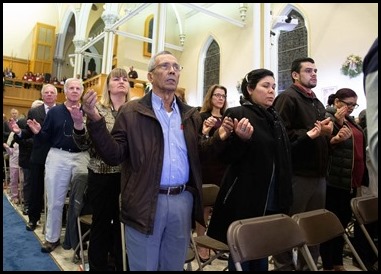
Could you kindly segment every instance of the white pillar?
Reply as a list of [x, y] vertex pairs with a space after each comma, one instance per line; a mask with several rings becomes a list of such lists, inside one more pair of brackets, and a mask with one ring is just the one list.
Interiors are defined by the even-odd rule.
[[82, 40], [74, 38], [73, 41], [73, 42], [75, 46], [75, 51], [74, 70], [74, 76], [78, 74], [82, 75], [82, 68], [83, 56], [80, 50], [84, 45], [87, 42], [84, 40]]
[[264, 7], [263, 12], [264, 14], [262, 23], [263, 25], [263, 31], [264, 35], [263, 39], [264, 43], [263, 47], [264, 51], [263, 53], [264, 59], [264, 68], [270, 69], [270, 71], [272, 67], [271, 62], [271, 34], [270, 36], [271, 28], [271, 17], [272, 19], [271, 12], [271, 4], [269, 3], [263, 3]]
[[253, 3], [253, 52], [253, 68], [256, 69], [261, 67], [261, 57], [262, 53], [261, 38], [261, 30], [262, 26], [261, 21], [261, 3]]
[[104, 45], [103, 52], [101, 73], [107, 74], [111, 71], [112, 67], [113, 56], [114, 40], [115, 35], [111, 27], [118, 19], [118, 15], [113, 11], [109, 10], [105, 10], [102, 15], [101, 17], [105, 23], [105, 27], [104, 32], [105, 30]]

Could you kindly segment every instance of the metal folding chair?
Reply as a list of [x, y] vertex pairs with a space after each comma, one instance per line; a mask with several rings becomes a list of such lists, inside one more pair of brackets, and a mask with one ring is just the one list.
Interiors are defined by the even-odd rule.
[[378, 197], [372, 196], [364, 196], [360, 197], [356, 197], [351, 199], [351, 205], [352, 211], [359, 225], [370, 245], [372, 249], [375, 253], [378, 258], [378, 249], [375, 244], [368, 231], [367, 230], [365, 225], [374, 223], [378, 221]]
[[[226, 244], [215, 239], [207, 235], [195, 236], [191, 232], [191, 242], [199, 268], [196, 270], [203, 270], [204, 267], [210, 264], [215, 260], [221, 258], [225, 254], [229, 254], [229, 248]], [[214, 206], [219, 190], [219, 186], [212, 184], [205, 184], [202, 186], [203, 196], [203, 207], [210, 206]], [[202, 263], [197, 250], [197, 246], [207, 248], [213, 250], [215, 254], [210, 256], [208, 260]], [[226, 267], [224, 270], [228, 269]]]
[[234, 221], [228, 228], [227, 237], [230, 254], [237, 270], [242, 272], [242, 263], [247, 261], [264, 258], [291, 250], [294, 248], [299, 248], [307, 263], [311, 270], [317, 271], [317, 268], [306, 244], [306, 240], [302, 232], [294, 220], [290, 217], [284, 214], [276, 214], [272, 215], [251, 218]]
[[302, 230], [306, 240], [307, 245], [310, 246], [318, 245], [339, 236], [342, 236], [360, 265], [363, 270], [366, 271], [366, 268], [345, 232], [345, 229], [336, 215], [332, 212], [328, 210], [324, 209], [319, 209], [296, 214], [295, 213], [292, 217], [296, 222]]

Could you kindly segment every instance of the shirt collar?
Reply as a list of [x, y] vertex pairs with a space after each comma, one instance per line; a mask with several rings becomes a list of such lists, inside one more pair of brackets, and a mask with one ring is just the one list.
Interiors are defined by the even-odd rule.
[[[161, 110], [165, 109], [164, 106], [164, 104], [162, 98], [157, 95], [153, 92], [152, 93], [152, 102], [153, 108], [157, 110]], [[171, 106], [174, 111], [178, 112], [178, 108], [176, 100], [176, 96], [174, 96], [174, 99]]]

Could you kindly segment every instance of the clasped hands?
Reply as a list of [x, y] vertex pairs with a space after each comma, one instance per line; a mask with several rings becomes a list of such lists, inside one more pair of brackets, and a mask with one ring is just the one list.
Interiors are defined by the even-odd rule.
[[251, 124], [247, 118], [242, 118], [242, 119], [238, 121], [237, 117], [233, 119], [229, 117], [225, 117], [223, 120], [222, 124], [218, 131], [219, 135], [222, 140], [226, 140], [233, 132], [234, 131], [237, 136], [241, 139], [245, 141], [250, 139], [254, 131], [254, 127]]

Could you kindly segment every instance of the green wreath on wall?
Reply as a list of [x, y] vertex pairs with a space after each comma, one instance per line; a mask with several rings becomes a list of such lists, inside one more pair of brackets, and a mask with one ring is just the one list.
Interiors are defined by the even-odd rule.
[[343, 64], [341, 70], [341, 72], [345, 75], [350, 77], [348, 78], [353, 78], [357, 76], [362, 73], [362, 70], [363, 62], [361, 57], [353, 54], [352, 54], [348, 56], [346, 60]]

